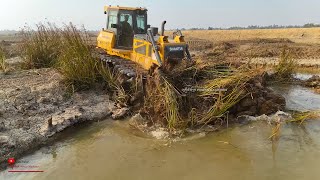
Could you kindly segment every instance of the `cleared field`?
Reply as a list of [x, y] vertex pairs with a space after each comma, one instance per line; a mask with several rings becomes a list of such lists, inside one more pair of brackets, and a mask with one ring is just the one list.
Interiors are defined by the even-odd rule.
[[259, 30], [261, 29], [253, 30], [193, 30], [183, 31], [184, 36], [187, 38], [195, 38], [208, 40], [215, 41], [228, 41], [243, 40], [266, 39], [288, 39], [294, 42], [299, 43], [313, 43], [320, 44], [320, 28], [295, 28], [293, 29], [265, 29]]
[[17, 34], [12, 34], [4, 35], [6, 34], [1, 34], [0, 37], [0, 42], [3, 41], [12, 42], [12, 43], [21, 41], [22, 38], [21, 35]]
[[[264, 58], [271, 59], [269, 58], [277, 59], [284, 48], [290, 49], [295, 58], [303, 62], [307, 60], [306, 65], [310, 65], [309, 61], [312, 60], [312, 64], [320, 64], [320, 28], [297, 28], [293, 29], [267, 29], [245, 30], [194, 30], [182, 31], [193, 53], [200, 56], [203, 60], [216, 61], [225, 61], [227, 60], [239, 62], [258, 58], [259, 59]], [[0, 35], [0, 46], [4, 46], [9, 53], [11, 58], [12, 57], [19, 54], [18, 45], [22, 40], [21, 34], [17, 33], [16, 34]], [[95, 45], [96, 43], [96, 36], [99, 32], [90, 32], [90, 44]], [[172, 38], [172, 31], [166, 31], [166, 35]]]
[[[192, 50], [203, 60], [218, 62], [220, 61], [237, 62], [245, 62], [249, 61], [254, 63], [263, 62], [274, 63], [274, 60], [277, 60], [284, 49], [289, 50], [292, 56], [298, 61], [300, 66], [315, 66], [320, 64], [320, 28], [297, 28], [293, 29], [267, 29], [245, 30], [193, 30], [183, 31], [183, 33], [190, 46], [191, 51]], [[168, 31], [168, 35], [173, 33]]]

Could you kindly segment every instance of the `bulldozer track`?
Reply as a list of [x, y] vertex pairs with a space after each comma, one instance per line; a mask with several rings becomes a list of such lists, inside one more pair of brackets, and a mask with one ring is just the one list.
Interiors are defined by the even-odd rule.
[[145, 70], [136, 63], [133, 61], [125, 59], [115, 56], [108, 55], [106, 52], [99, 52], [100, 57], [100, 61], [104, 62], [105, 64], [106, 65], [110, 67], [114, 70], [118, 72], [120, 74], [125, 76], [129, 78], [136, 77], [139, 75], [147, 75], [148, 71]]
[[119, 56], [112, 56], [108, 54], [103, 50], [99, 48], [98, 47], [97, 52], [99, 56], [99, 60], [103, 63], [103, 65], [110, 68], [117, 77], [122, 87], [127, 92], [131, 92], [133, 87], [141, 86], [141, 87], [137, 89], [144, 89], [145, 78], [146, 80], [149, 73], [149, 72], [141, 67], [140, 65], [133, 61], [118, 57]]

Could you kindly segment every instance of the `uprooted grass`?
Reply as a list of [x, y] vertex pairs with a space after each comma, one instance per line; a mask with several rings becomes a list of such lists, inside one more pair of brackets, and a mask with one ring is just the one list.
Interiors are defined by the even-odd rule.
[[199, 122], [202, 124], [207, 124], [214, 121], [219, 120], [223, 120], [228, 117], [227, 116], [227, 111], [241, 100], [245, 95], [245, 84], [239, 84], [235, 86], [233, 86], [231, 91], [224, 91], [226, 92], [220, 91], [217, 98], [216, 97], [213, 104], [207, 112], [203, 114], [203, 116]]
[[313, 119], [319, 119], [320, 117], [320, 111], [309, 111], [305, 112], [301, 112], [295, 113], [293, 115], [293, 119], [291, 120], [288, 121], [290, 122], [299, 123], [300, 125], [304, 123], [305, 121]]
[[171, 133], [178, 128], [182, 128], [180, 112], [180, 105], [179, 98], [171, 83], [164, 77], [158, 74], [153, 77], [148, 78], [146, 86], [147, 90], [144, 103], [143, 113], [155, 124], [159, 124], [168, 128]]
[[[317, 111], [313, 111], [301, 112], [297, 112], [293, 113], [292, 118], [284, 122], [285, 123], [297, 123], [300, 125], [302, 125], [305, 121], [312, 120], [320, 119], [320, 112], [319, 110]], [[283, 123], [277, 122], [273, 128], [272, 127], [272, 132], [269, 138], [270, 139], [273, 141], [278, 141], [281, 134], [280, 132], [282, 127]]]
[[265, 68], [258, 68], [250, 69], [246, 67], [243, 66], [238, 68], [233, 70], [233, 71], [223, 75], [217, 78], [207, 80], [204, 86], [205, 91], [201, 92], [201, 96], [213, 96], [218, 94], [222, 89], [235, 85], [240, 84], [244, 84], [246, 83], [254, 77], [261, 75], [265, 72]]
[[162, 88], [162, 93], [163, 91], [165, 109], [166, 115], [166, 119], [168, 126], [169, 129], [171, 130], [176, 128], [181, 120], [179, 113], [179, 106], [176, 93], [175, 92], [173, 89], [172, 85], [166, 80], [164, 78], [164, 85]]
[[[189, 93], [185, 96], [181, 96], [180, 91], [177, 87], [177, 82], [181, 83], [181, 78], [180, 76], [173, 78], [170, 74], [170, 80], [163, 78], [161, 81], [152, 79], [147, 82], [149, 87], [147, 97], [144, 106], [147, 115], [146, 117], [151, 120], [153, 124], [159, 123], [168, 128], [171, 132], [177, 129], [183, 129], [187, 127], [199, 128], [208, 125], [214, 125], [220, 123], [228, 122], [228, 116], [231, 109], [248, 94], [247, 84], [251, 79], [263, 74], [264, 70], [262, 69], [244, 69], [244, 67], [227, 72], [222, 73], [212, 67], [204, 67], [200, 69], [196, 67], [189, 67], [189, 70], [184, 69], [183, 76], [194, 77], [199, 73], [209, 78], [200, 78], [200, 81], [195, 80], [189, 81], [194, 83], [195, 87], [200, 91]], [[214, 76], [203, 73], [203, 70], [216, 71]], [[187, 70], [191, 74], [185, 74]]]
[[276, 123], [272, 129], [271, 134], [269, 137], [269, 138], [272, 142], [272, 150], [274, 155], [278, 148], [279, 142], [281, 135], [281, 128], [282, 128], [284, 123], [295, 123], [299, 123], [299, 126], [303, 124], [304, 122], [308, 120], [312, 120], [319, 119], [320, 117], [320, 111], [310, 111], [306, 112], [297, 112], [293, 113], [292, 118], [293, 119], [287, 120], [287, 121], [283, 123], [279, 122], [276, 122]]

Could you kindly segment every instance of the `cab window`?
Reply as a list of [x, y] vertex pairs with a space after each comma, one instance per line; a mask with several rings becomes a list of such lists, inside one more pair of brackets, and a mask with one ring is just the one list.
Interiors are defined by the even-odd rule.
[[120, 22], [122, 23], [126, 22], [132, 27], [133, 22], [132, 19], [132, 15], [127, 13], [121, 13], [120, 18]]
[[125, 12], [120, 12], [120, 26], [119, 31], [120, 29], [118, 44], [119, 47], [132, 48], [133, 42], [134, 33], [133, 28], [133, 15], [129, 12], [123, 11]]
[[117, 24], [117, 18], [118, 20], [117, 15], [117, 11], [109, 11], [108, 14], [108, 20], [107, 29], [111, 29], [112, 28], [111, 25], [113, 24]]
[[145, 33], [146, 28], [145, 15], [137, 15], [137, 34], [145, 34], [146, 32]]

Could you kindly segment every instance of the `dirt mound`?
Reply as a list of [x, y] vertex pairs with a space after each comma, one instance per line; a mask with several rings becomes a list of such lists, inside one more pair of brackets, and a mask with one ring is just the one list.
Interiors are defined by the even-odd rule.
[[265, 74], [263, 69], [252, 69], [245, 67], [241, 67], [237, 68], [228, 66], [225, 64], [218, 64], [212, 65], [204, 64], [202, 65], [197, 63], [186, 68], [175, 68], [174, 70], [166, 72], [165, 70], [155, 77], [148, 79], [147, 86], [147, 93], [145, 99], [144, 105], [140, 113], [146, 120], [146, 126], [138, 126], [141, 127], [158, 127], [167, 128], [173, 135], [179, 135], [176, 130], [188, 128], [201, 128], [205, 126], [212, 126], [214, 127], [224, 125], [228, 122], [235, 121], [237, 116], [246, 115], [260, 115], [265, 114], [269, 115], [285, 108], [285, 98], [276, 94], [265, 86]]
[[271, 90], [267, 88], [266, 87], [265, 79], [264, 78], [260, 76], [253, 79], [249, 81], [246, 88], [248, 89], [248, 93], [250, 93], [237, 104], [230, 112], [237, 115], [235, 116], [237, 117], [242, 115], [246, 115], [255, 116], [266, 114], [264, 115], [270, 115], [280, 110], [284, 110], [286, 105], [286, 103], [285, 98], [277, 94], [276, 94]]

